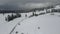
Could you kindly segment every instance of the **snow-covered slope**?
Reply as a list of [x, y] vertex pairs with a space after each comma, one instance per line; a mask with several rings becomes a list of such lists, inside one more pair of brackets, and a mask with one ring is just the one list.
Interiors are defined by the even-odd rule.
[[0, 34], [9, 34], [10, 32], [17, 23], [20, 22], [25, 19], [24, 17], [18, 18], [15, 19], [9, 22], [5, 21], [5, 17], [7, 17], [7, 15], [11, 15], [11, 13], [9, 14], [4, 14], [6, 15], [0, 14]]
[[[46, 10], [43, 11], [36, 11], [35, 13], [38, 14], [38, 16], [32, 16], [31, 18], [27, 18], [33, 14], [33, 12], [30, 12], [30, 13], [21, 13], [22, 17], [17, 18], [9, 22], [5, 21], [5, 17], [7, 17], [8, 15], [11, 15], [13, 13], [5, 14], [3, 15], [3, 14], [0, 14], [0, 34], [60, 34], [60, 27], [59, 26], [60, 26], [60, 13], [46, 13]], [[45, 14], [39, 15], [40, 13], [44, 13]], [[27, 15], [27, 17], [24, 16]], [[18, 33], [16, 33], [16, 30]], [[14, 27], [16, 27], [14, 28]], [[50, 9], [49, 9], [50, 10]], [[14, 15], [15, 15], [15, 14]], [[20, 24], [20, 25], [19, 25]], [[13, 29], [14, 29], [14, 30]], [[13, 31], [12, 30], [13, 30]], [[12, 32], [11, 32], [12, 31]]]
[[[21, 22], [19, 26], [18, 24], [17, 26], [13, 32], [11, 33], [14, 34], [60, 34], [60, 18], [57, 13], [54, 13], [58, 15], [49, 15], [51, 14], [47, 15], [48, 14], [38, 16], [36, 17], [29, 18]], [[39, 30], [38, 28], [39, 26]], [[17, 32], [19, 33], [16, 33]]]

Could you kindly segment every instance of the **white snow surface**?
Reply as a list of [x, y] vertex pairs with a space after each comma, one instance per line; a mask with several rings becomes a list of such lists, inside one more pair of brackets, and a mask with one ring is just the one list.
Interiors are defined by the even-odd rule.
[[[30, 18], [26, 18], [22, 16], [21, 18], [17, 18], [9, 22], [5, 21], [5, 17], [9, 14], [5, 14], [3, 17], [3, 14], [0, 14], [0, 34], [9, 34], [13, 28], [17, 23], [20, 23], [20, 25], [17, 25], [17, 26], [11, 34], [17, 34], [14, 32], [18, 31], [18, 34], [24, 33], [25, 34], [60, 34], [60, 13], [54, 13], [54, 15], [50, 15], [51, 13], [42, 15], [36, 16], [34, 16]], [[29, 13], [28, 17], [30, 15]], [[40, 27], [40, 29], [37, 28]], [[10, 13], [9, 15], [11, 15]], [[23, 13], [22, 15], [24, 15]], [[28, 13], [27, 12], [27, 14], [28, 14]], [[23, 20], [23, 21], [22, 22], [22, 20]]]
[[[18, 31], [18, 34], [24, 33], [25, 34], [60, 34], [60, 17], [53, 15], [55, 16], [51, 15], [41, 15], [41, 16], [29, 18], [25, 20], [22, 22], [21, 21], [21, 25], [18, 25], [12, 34], [15, 34], [16, 31]], [[40, 29], [37, 28], [40, 27]]]

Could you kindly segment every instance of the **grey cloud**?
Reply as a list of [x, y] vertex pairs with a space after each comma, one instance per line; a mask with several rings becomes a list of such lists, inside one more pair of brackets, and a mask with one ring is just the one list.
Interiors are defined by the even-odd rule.
[[15, 3], [27, 3], [32, 2], [39, 3], [50, 2], [59, 3], [60, 1], [60, 0], [0, 0], [0, 3], [12, 3], [10, 2]]
[[[4, 5], [4, 7], [10, 8], [11, 7], [12, 8], [12, 7], [17, 7], [17, 8], [25, 7], [25, 4], [27, 4], [27, 3], [46, 3], [46, 2], [54, 3], [55, 5], [56, 3], [60, 3], [60, 0], [0, 0], [0, 5], [2, 5], [3, 8], [3, 5]], [[9, 6], [11, 6], [9, 7]], [[7, 6], [8, 6], [8, 7]]]

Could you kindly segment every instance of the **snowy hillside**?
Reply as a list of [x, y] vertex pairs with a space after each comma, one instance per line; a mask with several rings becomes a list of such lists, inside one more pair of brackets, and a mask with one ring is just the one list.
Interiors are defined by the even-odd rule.
[[[9, 22], [5, 21], [5, 17], [9, 14], [5, 14], [3, 17], [3, 14], [0, 14], [0, 34], [8, 34], [12, 31], [12, 33], [10, 34], [16, 34], [16, 30], [18, 33], [19, 34], [23, 33], [21, 34], [25, 33], [23, 34], [60, 34], [59, 30], [60, 32], [60, 26], [59, 28], [60, 24], [59, 21], [60, 23], [60, 13], [54, 13], [54, 15], [51, 15], [51, 13], [47, 13], [49, 14], [40, 15], [36, 17], [37, 16], [34, 16], [30, 18], [26, 17], [27, 18], [23, 17], [17, 18]], [[12, 29], [14, 28], [15, 25], [16, 27], [13, 32]], [[40, 29], [38, 29], [39, 26]], [[11, 15], [10, 13], [9, 15]], [[22, 13], [22, 15], [23, 15], [23, 14]], [[20, 25], [19, 26], [19, 24], [20, 24]], [[3, 33], [3, 32], [4, 32], [5, 33]]]
[[[20, 21], [20, 25], [17, 25], [17, 26], [13, 32], [12, 33], [12, 34], [16, 34], [16, 32], [19, 32], [17, 34], [23, 34], [21, 33], [26, 34], [60, 34], [59, 30], [60, 32], [60, 17], [55, 15], [39, 15], [41, 16], [29, 18], [21, 22]], [[41, 29], [38, 28], [39, 26], [40, 28]]]
[[22, 13], [17, 14], [15, 13], [11, 14], [13, 13], [1, 14], [0, 15], [0, 34], [60, 34], [60, 14], [57, 10], [57, 12], [52, 12], [52, 9], [46, 9], [48, 10], [45, 9], [40, 11], [36, 10], [36, 12]]

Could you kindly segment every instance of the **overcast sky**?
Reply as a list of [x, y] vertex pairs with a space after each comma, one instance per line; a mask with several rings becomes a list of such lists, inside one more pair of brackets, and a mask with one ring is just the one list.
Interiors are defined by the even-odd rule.
[[[24, 7], [26, 3], [29, 7], [29, 5], [27, 4], [32, 3], [30, 4], [35, 3], [33, 4], [37, 3], [41, 5], [41, 3], [55, 3], [55, 4], [60, 2], [60, 0], [0, 0], [0, 5], [8, 4], [11, 5], [17, 6]], [[36, 7], [36, 6], [35, 5], [35, 7]]]
[[4, 3], [11, 2], [18, 2], [16, 3], [20, 2], [18, 3], [24, 3], [33, 2], [37, 2], [41, 3], [46, 2], [59, 2], [60, 0], [0, 0], [0, 3]]

